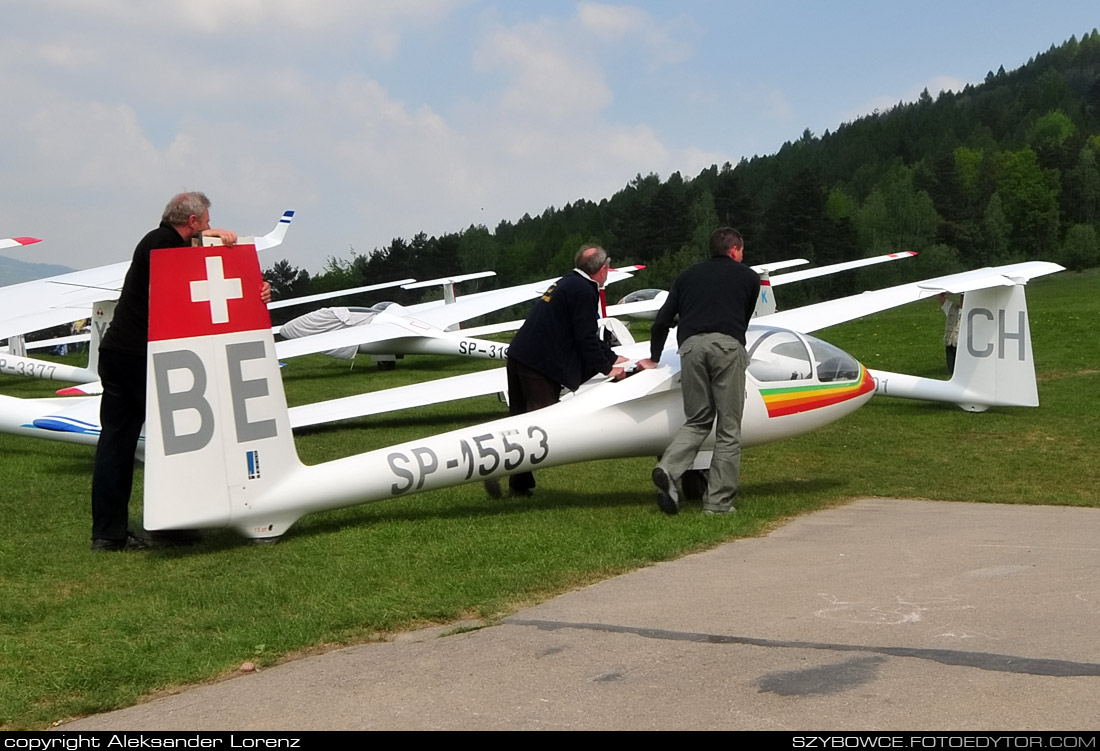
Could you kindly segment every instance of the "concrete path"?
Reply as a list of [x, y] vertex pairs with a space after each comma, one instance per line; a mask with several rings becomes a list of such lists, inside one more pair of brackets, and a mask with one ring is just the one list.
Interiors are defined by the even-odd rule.
[[766, 537], [730, 542], [708, 552], [653, 566], [576, 591], [517, 613], [497, 625], [445, 636], [454, 626], [409, 634], [389, 643], [346, 648], [64, 725], [60, 730], [581, 729], [977, 730], [1094, 729], [1100, 727], [1100, 509], [969, 504], [882, 499], [866, 499], [796, 519]]

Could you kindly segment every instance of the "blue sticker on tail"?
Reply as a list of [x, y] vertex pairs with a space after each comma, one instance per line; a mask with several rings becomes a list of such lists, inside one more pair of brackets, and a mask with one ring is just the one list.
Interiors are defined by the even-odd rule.
[[251, 450], [246, 453], [246, 457], [248, 473], [248, 478], [251, 480], [260, 478], [260, 470], [258, 454], [258, 450]]

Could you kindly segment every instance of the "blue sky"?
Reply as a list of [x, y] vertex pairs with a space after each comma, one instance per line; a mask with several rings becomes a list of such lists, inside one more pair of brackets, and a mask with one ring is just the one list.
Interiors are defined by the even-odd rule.
[[0, 237], [31, 234], [45, 240], [8, 256], [84, 268], [128, 259], [137, 240], [157, 223], [166, 200], [180, 190], [203, 190], [213, 199], [213, 223], [249, 235], [268, 231], [285, 208], [298, 213], [285, 245], [260, 261], [265, 267], [284, 257], [314, 273], [331, 257], [348, 258], [422, 231], [438, 234], [511, 220], [574, 200], [607, 198], [637, 174], [694, 176], [706, 166], [774, 152], [808, 128], [816, 134], [919, 94], [981, 82], [989, 70], [1018, 68], [1036, 54], [1100, 25], [1097, 0], [923, 2], [856, 1], [494, 2], [467, 0], [102, 0], [0, 0], [0, 90], [5, 95], [0, 129]]

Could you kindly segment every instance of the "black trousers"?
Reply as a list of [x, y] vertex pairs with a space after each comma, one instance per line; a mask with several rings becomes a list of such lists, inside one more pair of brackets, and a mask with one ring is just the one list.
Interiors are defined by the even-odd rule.
[[128, 532], [129, 502], [132, 490], [136, 448], [145, 419], [146, 379], [146, 357], [100, 350], [98, 368], [103, 388], [100, 411], [101, 432], [96, 451], [92, 487], [92, 539], [125, 540]]
[[[559, 403], [562, 386], [540, 372], [509, 358], [506, 363], [506, 369], [509, 397], [509, 414], [514, 415], [523, 414]], [[528, 471], [511, 475], [509, 479], [510, 490], [521, 492], [532, 490], [536, 485], [533, 473]]]

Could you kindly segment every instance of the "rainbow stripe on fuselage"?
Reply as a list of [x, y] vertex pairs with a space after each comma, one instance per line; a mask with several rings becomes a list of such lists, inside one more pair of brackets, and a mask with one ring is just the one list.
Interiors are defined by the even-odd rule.
[[772, 388], [761, 388], [760, 392], [769, 418], [796, 414], [847, 401], [874, 391], [875, 385], [873, 379], [865, 367], [860, 365], [861, 376], [858, 380], [842, 383], [813, 384]]

